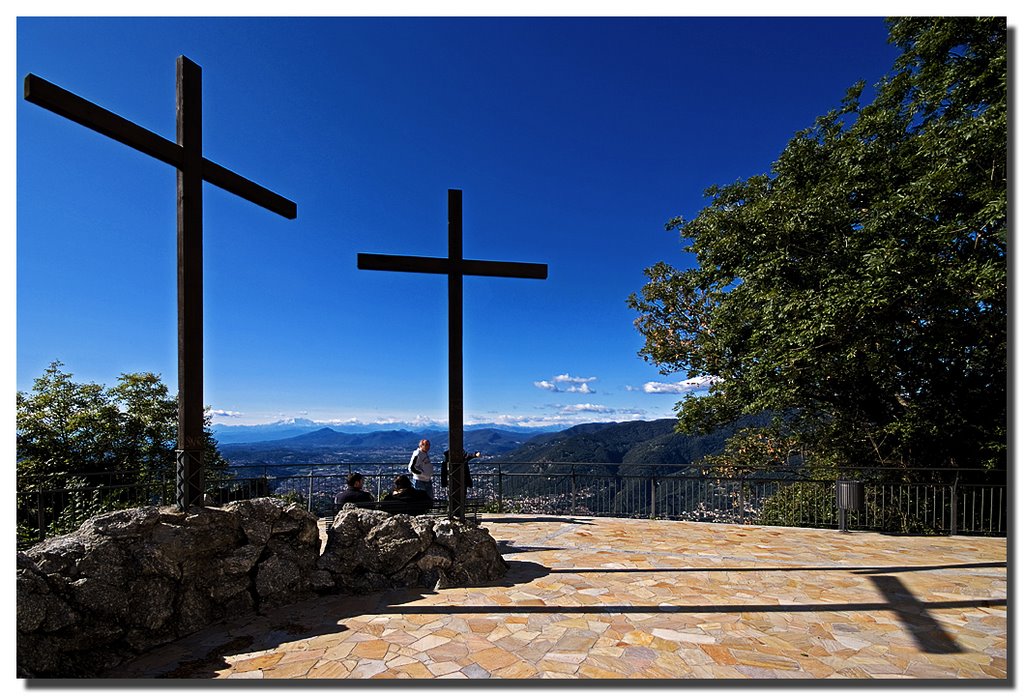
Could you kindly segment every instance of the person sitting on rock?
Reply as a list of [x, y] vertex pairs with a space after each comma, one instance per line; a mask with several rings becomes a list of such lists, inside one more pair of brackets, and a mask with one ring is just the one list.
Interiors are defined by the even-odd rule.
[[420, 496], [419, 493], [425, 493], [424, 491], [420, 491], [413, 487], [412, 483], [408, 476], [404, 475], [400, 475], [394, 479], [393, 490], [384, 496], [381, 500], [419, 500], [426, 496]]
[[363, 482], [364, 478], [362, 474], [356, 472], [351, 474], [346, 478], [347, 488], [336, 495], [335, 500], [336, 505], [340, 508], [347, 503], [367, 503], [375, 501], [373, 495], [363, 489]]
[[404, 475], [400, 475], [394, 479], [394, 490], [383, 497], [381, 501], [396, 501], [408, 503], [414, 514], [419, 514], [426, 511], [430, 504], [430, 495], [425, 491], [419, 490], [414, 488], [408, 476]]

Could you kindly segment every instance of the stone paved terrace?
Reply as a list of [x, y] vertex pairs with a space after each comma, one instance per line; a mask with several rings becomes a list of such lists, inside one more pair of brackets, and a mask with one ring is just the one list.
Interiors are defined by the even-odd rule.
[[359, 597], [326, 597], [212, 627], [138, 658], [108, 676], [252, 679], [431, 679], [436, 678], [747, 679], [832, 678], [1007, 679], [1006, 540], [1002, 538], [890, 536], [872, 533], [607, 518], [489, 515], [482, 518], [513, 567], [499, 586], [433, 591], [396, 590]]

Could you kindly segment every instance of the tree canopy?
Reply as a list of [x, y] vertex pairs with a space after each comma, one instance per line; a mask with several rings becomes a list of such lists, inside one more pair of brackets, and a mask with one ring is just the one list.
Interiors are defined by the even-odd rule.
[[[92, 383], [75, 383], [72, 374], [63, 371], [61, 362], [55, 360], [35, 382], [31, 393], [17, 392], [17, 453], [19, 474], [99, 474], [113, 472], [135, 472], [141, 477], [162, 475], [173, 479], [175, 468], [175, 445], [177, 430], [177, 399], [171, 396], [159, 376], [152, 373], [123, 373], [114, 387], [108, 388]], [[204, 461], [207, 468], [222, 469], [226, 465], [207, 426]]]
[[674, 218], [666, 228], [680, 233], [696, 264], [688, 269], [659, 263], [645, 270], [649, 282], [627, 301], [639, 314], [635, 324], [646, 340], [640, 354], [663, 371], [716, 377], [707, 395], [689, 395], [676, 406], [682, 430], [705, 431], [746, 414], [775, 413], [772, 427], [737, 438], [735, 452], [750, 448], [773, 457], [792, 447], [807, 449], [821, 466], [1006, 466], [1006, 264], [1007, 218], [1006, 26], [1003, 18], [914, 18], [889, 19], [890, 41], [902, 50], [891, 72], [876, 85], [873, 100], [862, 104], [863, 83], [853, 86], [839, 105], [796, 134], [767, 173], [706, 190], [707, 205], [692, 219]]
[[[17, 392], [17, 452], [19, 540], [36, 541], [44, 524], [46, 534], [62, 533], [75, 528], [88, 517], [104, 511], [145, 503], [171, 502], [176, 472], [177, 402], [157, 375], [150, 373], [123, 373], [114, 387], [106, 388], [97, 384], [76, 382], [57, 360], [36, 380], [30, 393]], [[209, 472], [225, 472], [227, 465], [218, 450], [206, 417], [204, 467]]]

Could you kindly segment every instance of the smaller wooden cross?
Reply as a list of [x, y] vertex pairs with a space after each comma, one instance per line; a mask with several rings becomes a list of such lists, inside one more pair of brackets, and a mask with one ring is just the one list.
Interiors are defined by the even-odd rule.
[[465, 516], [465, 463], [463, 417], [463, 275], [541, 279], [547, 279], [547, 264], [471, 260], [463, 258], [462, 212], [462, 190], [448, 189], [448, 258], [358, 253], [357, 268], [364, 270], [378, 270], [443, 274], [448, 276], [449, 406], [449, 450], [450, 456], [449, 515], [460, 518]]

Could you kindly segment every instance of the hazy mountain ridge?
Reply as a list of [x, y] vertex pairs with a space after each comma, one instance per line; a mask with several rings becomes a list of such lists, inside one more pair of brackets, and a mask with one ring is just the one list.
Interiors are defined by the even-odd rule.
[[[676, 419], [581, 424], [558, 432], [533, 435], [496, 428], [466, 429], [465, 446], [468, 451], [479, 451], [485, 456], [480, 465], [501, 463], [503, 470], [515, 471], [517, 464], [536, 466], [560, 462], [596, 465], [592, 473], [651, 474], [651, 466], [662, 467], [658, 473], [674, 473], [690, 467], [705, 456], [723, 451], [725, 441], [740, 428], [765, 424], [765, 417], [746, 417], [706, 435], [686, 435], [675, 432]], [[448, 431], [435, 429], [405, 429], [383, 430], [366, 433], [350, 433], [322, 426], [314, 430], [290, 437], [266, 441], [220, 444], [221, 453], [234, 464], [266, 463], [397, 462], [406, 460], [423, 437], [432, 441], [432, 458], [439, 462], [448, 440]]]
[[741, 429], [767, 424], [769, 415], [744, 418], [704, 435], [686, 435], [675, 431], [677, 421], [673, 419], [584, 425], [558, 433], [539, 436], [488, 463], [500, 462], [502, 472], [542, 474], [535, 477], [510, 477], [505, 486], [506, 495], [543, 500], [551, 496], [552, 485], [561, 485], [563, 492], [570, 490], [567, 483], [571, 474], [581, 501], [606, 496], [602, 505], [632, 515], [651, 503], [650, 494], [656, 497], [655, 506], [664, 506], [675, 494], [675, 486], [661, 486], [652, 494], [652, 477], [672, 476], [698, 479], [703, 475], [698, 464], [705, 456], [722, 453], [727, 439]]
[[676, 422], [673, 418], [654, 421], [634, 421], [619, 423], [593, 423], [573, 427], [556, 434], [535, 437], [519, 448], [501, 457], [502, 461], [543, 462], [567, 462], [622, 463], [625, 456], [636, 446], [651, 439], [672, 433]]
[[[447, 448], [448, 434], [446, 430], [389, 430], [366, 433], [348, 433], [325, 427], [291, 437], [259, 442], [219, 444], [219, 448], [224, 457], [236, 464], [257, 463], [322, 463], [352, 461], [394, 461], [405, 460], [424, 438], [431, 440], [433, 447], [431, 451], [432, 457], [439, 462], [442, 452]], [[529, 439], [529, 435], [493, 428], [465, 431], [465, 449], [472, 451], [480, 451], [487, 457], [509, 451], [521, 446]]]
[[[421, 439], [429, 439], [435, 445], [446, 445], [448, 437], [447, 431], [437, 430], [390, 430], [365, 433], [348, 433], [324, 427], [314, 431], [287, 438], [261, 442], [226, 444], [221, 449], [235, 448], [262, 449], [290, 448], [303, 449], [329, 447], [338, 447], [364, 449], [399, 447], [407, 448], [410, 452], [416, 448]], [[478, 443], [500, 448], [504, 451], [520, 445], [530, 438], [517, 433], [489, 428], [465, 432], [466, 444]]]
[[677, 421], [673, 419], [586, 424], [557, 433], [534, 437], [520, 447], [495, 458], [496, 461], [540, 464], [558, 462], [617, 464], [619, 473], [626, 474], [633, 472], [630, 465], [645, 465], [641, 472], [650, 472], [649, 465], [662, 465], [674, 470], [687, 467], [708, 455], [722, 453], [726, 440], [740, 429], [766, 424], [768, 416], [744, 418], [705, 435], [686, 435], [675, 431]]
[[[446, 430], [442, 424], [417, 424], [406, 422], [384, 423], [351, 423], [339, 424], [320, 422], [302, 418], [297, 418], [267, 424], [247, 425], [234, 425], [217, 423], [212, 426], [214, 436], [220, 444], [248, 444], [281, 440], [291, 438], [329, 428], [337, 432], [344, 432], [350, 434], [367, 434], [388, 431], [405, 431], [414, 432], [429, 431], [440, 432]], [[466, 432], [489, 429], [528, 435], [562, 430], [564, 426], [521, 426], [492, 423], [484, 423], [466, 426]]]

